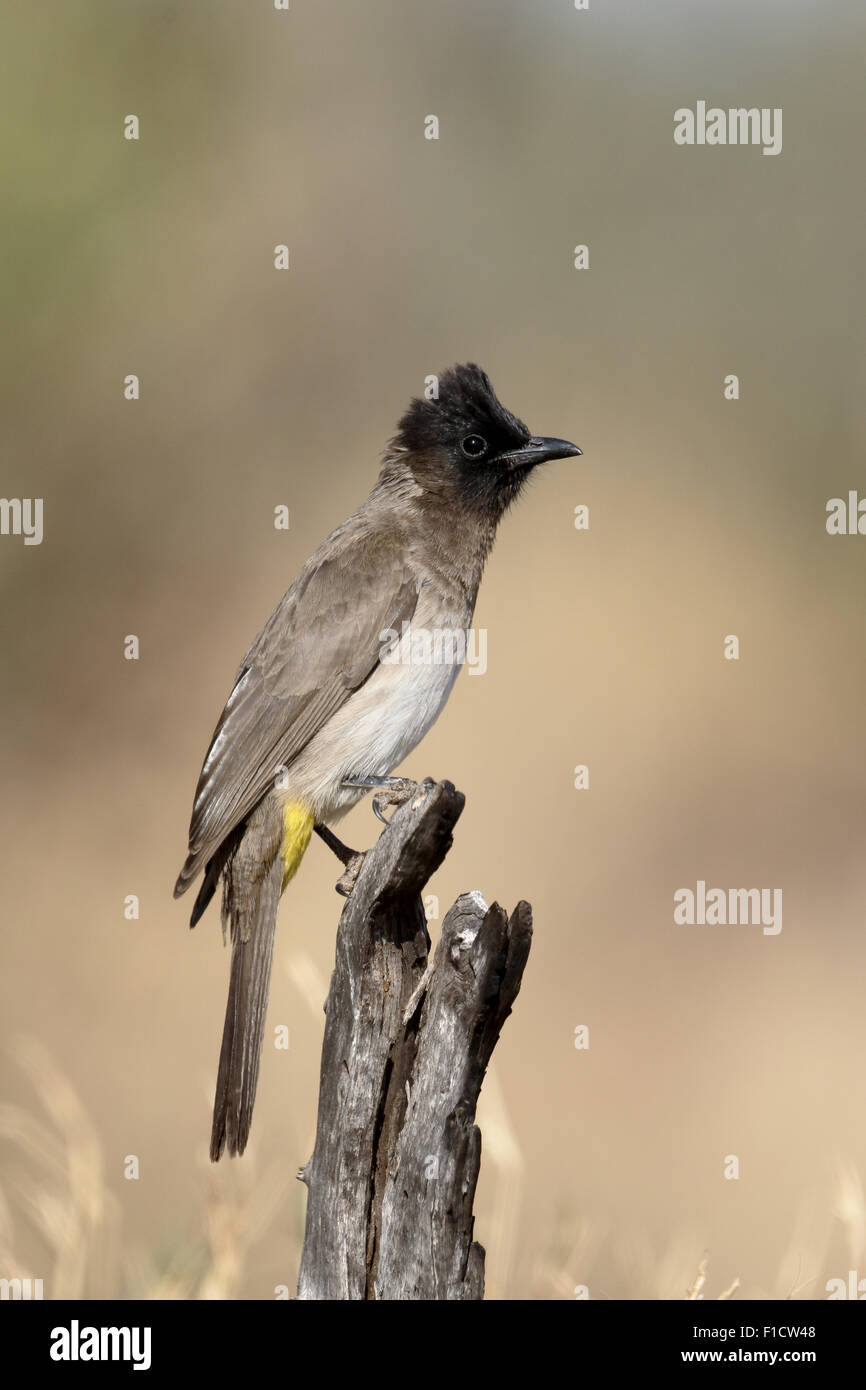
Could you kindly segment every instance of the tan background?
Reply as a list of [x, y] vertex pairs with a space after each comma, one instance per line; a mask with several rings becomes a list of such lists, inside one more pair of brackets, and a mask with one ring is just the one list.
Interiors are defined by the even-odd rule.
[[[580, 14], [565, 0], [322, 4], [90, 3], [12, 6], [4, 26], [3, 495], [45, 498], [45, 543], [3, 537], [3, 881], [0, 1273], [44, 1276], [46, 1292], [272, 1295], [275, 1284], [294, 1285], [304, 1200], [291, 1175], [311, 1150], [324, 997], [339, 905], [334, 862], [316, 841], [282, 911], [270, 1019], [290, 1026], [290, 1052], [265, 1051], [251, 1156], [210, 1171], [205, 1150], [229, 963], [213, 912], [189, 935], [187, 902], [171, 902], [199, 762], [243, 651], [310, 550], [364, 497], [396, 417], [428, 373], [474, 358], [533, 430], [575, 438], [586, 456], [549, 466], [502, 528], [475, 618], [489, 633], [489, 673], [460, 680], [448, 709], [407, 770], [452, 778], [469, 798], [452, 853], [432, 886], [444, 905], [470, 886], [508, 905], [532, 901], [537, 933], [522, 992], [487, 1086], [477, 1224], [495, 1297], [682, 1296], [708, 1252], [706, 1293], [823, 1297], [826, 1278], [865, 1272], [864, 1173], [864, 538], [828, 538], [825, 501], [864, 484], [862, 80], [866, 18], [860, 3], [598, 3]], [[675, 147], [673, 110], [697, 102], [784, 108], [784, 152]], [[671, 895], [701, 877], [713, 885], [782, 887], [784, 929], [674, 927]], [[351, 844], [368, 844], [377, 828], [366, 803], [343, 826]], [[740, 635], [740, 663], [722, 660], [724, 634]], [[271, 268], [277, 242], [292, 248], [288, 275]], [[574, 764], [590, 765], [591, 791], [572, 790]], [[591, 270], [572, 270], [575, 243], [590, 244]], [[122, 400], [126, 373], [140, 374], [142, 400]], [[141, 116], [141, 141], [121, 138], [125, 114]], [[140, 662], [122, 660], [125, 634], [141, 637]], [[722, 399], [726, 373], [741, 376], [740, 402]], [[575, 504], [591, 507], [591, 531], [574, 532]], [[290, 533], [272, 529], [277, 503], [291, 507]], [[575, 1025], [591, 1026], [591, 1051], [574, 1051]], [[128, 893], [141, 896], [141, 920], [123, 919]], [[429, 112], [442, 122], [438, 144], [422, 138]], [[127, 1154], [140, 1156], [140, 1181], [123, 1181]], [[728, 1153], [740, 1155], [740, 1181], [722, 1178]]]

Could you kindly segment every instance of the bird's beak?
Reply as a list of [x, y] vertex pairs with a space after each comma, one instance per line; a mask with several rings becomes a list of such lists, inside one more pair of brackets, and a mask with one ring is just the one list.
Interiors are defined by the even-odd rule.
[[501, 462], [510, 470], [525, 467], [531, 467], [547, 461], [582, 455], [582, 450], [572, 443], [558, 438], [532, 437], [521, 449], [511, 451], [502, 457]]

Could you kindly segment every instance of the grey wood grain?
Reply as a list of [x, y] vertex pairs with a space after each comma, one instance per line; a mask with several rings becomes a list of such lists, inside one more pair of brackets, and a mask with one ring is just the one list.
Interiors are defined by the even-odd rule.
[[338, 927], [335, 965], [326, 1007], [316, 1141], [312, 1159], [299, 1174], [308, 1186], [307, 1222], [297, 1295], [302, 1299], [482, 1299], [485, 1252], [474, 1240], [473, 1204], [481, 1157], [481, 1135], [475, 1123], [476, 1104], [490, 1056], [519, 989], [531, 942], [531, 908], [523, 902], [510, 917], [496, 904], [488, 908], [478, 893], [463, 894], [447, 913], [433, 962], [420, 893], [447, 853], [465, 798], [449, 783], [422, 782], [414, 799], [394, 812], [390, 825], [366, 856]]

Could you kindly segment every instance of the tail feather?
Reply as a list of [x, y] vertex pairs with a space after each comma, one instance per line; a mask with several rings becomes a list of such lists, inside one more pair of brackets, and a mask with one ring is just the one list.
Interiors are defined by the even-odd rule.
[[282, 809], [273, 798], [266, 798], [242, 827], [236, 840], [210, 865], [196, 905], [206, 906], [220, 871], [223, 877], [223, 924], [230, 923], [232, 948], [229, 989], [215, 1097], [210, 1152], [211, 1160], [217, 1161], [226, 1147], [230, 1156], [243, 1154], [249, 1136], [264, 1036], [278, 911], [282, 891], [297, 868], [310, 840], [313, 815], [297, 802]]
[[215, 1097], [210, 1152], [213, 1161], [218, 1160], [226, 1146], [230, 1155], [243, 1154], [249, 1135], [265, 1027], [278, 910], [283, 882], [283, 861], [280, 853], [283, 831], [280, 809], [267, 798], [250, 817], [223, 864], [223, 921], [230, 923], [232, 948], [229, 989]]
[[263, 880], [255, 885], [232, 884], [234, 900], [230, 907], [232, 934], [232, 957], [229, 989], [215, 1097], [210, 1152], [211, 1159], [217, 1162], [226, 1146], [230, 1155], [243, 1154], [248, 1139], [256, 1091], [263, 1040], [283, 871], [281, 860], [277, 855]]

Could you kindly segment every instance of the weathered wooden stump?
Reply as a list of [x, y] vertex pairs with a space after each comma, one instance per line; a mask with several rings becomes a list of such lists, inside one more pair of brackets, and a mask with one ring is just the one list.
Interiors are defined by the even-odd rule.
[[482, 1299], [485, 1251], [473, 1239], [473, 1204], [481, 1157], [481, 1134], [474, 1121], [481, 1084], [494, 1047], [520, 987], [532, 935], [530, 906], [521, 901], [510, 918], [496, 903], [488, 908], [478, 892], [461, 895], [446, 915], [434, 960], [427, 960], [430, 944], [420, 893], [448, 851], [465, 798], [448, 782], [426, 781], [412, 802], [400, 807], [365, 859], [338, 925], [335, 967], [326, 1004], [316, 1142], [313, 1156], [299, 1175], [310, 1189], [298, 1292], [300, 1299]]

